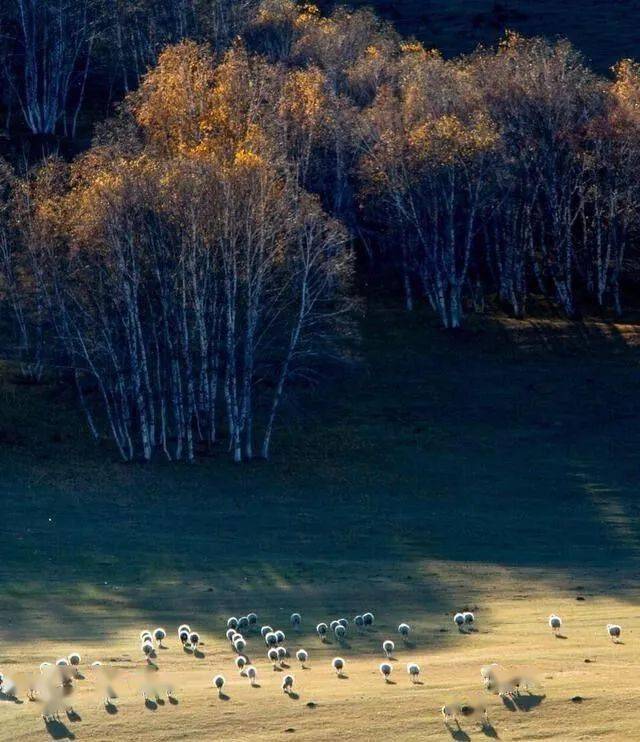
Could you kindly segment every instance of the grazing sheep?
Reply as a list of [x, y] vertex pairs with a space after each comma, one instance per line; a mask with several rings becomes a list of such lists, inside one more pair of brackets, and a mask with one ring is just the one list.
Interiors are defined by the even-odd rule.
[[275, 633], [276, 639], [278, 644], [280, 644], [285, 641], [286, 637], [285, 633], [281, 630], [277, 630]]
[[243, 616], [238, 619], [238, 630], [242, 631], [243, 630], [247, 630], [249, 627], [249, 620], [247, 616]]
[[252, 612], [247, 615], [248, 622], [250, 627], [255, 627], [257, 624], [258, 617], [256, 613]]
[[68, 657], [69, 664], [75, 667], [79, 666], [81, 662], [81, 657], [79, 653], [75, 652], [72, 652]]
[[237, 668], [240, 672], [242, 674], [247, 663], [246, 657], [245, 657], [241, 655], [235, 659], [235, 663]]
[[332, 620], [329, 625], [329, 628], [331, 632], [335, 632], [336, 627], [340, 624], [338, 620]]
[[282, 681], [281, 687], [285, 693], [289, 693], [292, 689], [294, 682], [294, 677], [291, 675], [285, 675]]
[[166, 631], [162, 628], [159, 627], [154, 630], [153, 634], [155, 639], [160, 647], [164, 647], [162, 643], [166, 636]]
[[342, 625], [345, 629], [347, 629], [349, 624], [348, 619], [344, 618], [340, 618], [339, 620], [338, 618], [338, 624]]
[[354, 623], [358, 629], [360, 629], [364, 627], [364, 623], [363, 616], [361, 615], [356, 615], [354, 619]]
[[398, 627], [398, 633], [404, 638], [408, 637], [409, 633], [410, 633], [411, 629], [409, 625], [405, 623], [400, 623]]
[[459, 710], [457, 704], [449, 704], [445, 705], [441, 708], [441, 712], [445, 723], [447, 726], [451, 720], [458, 722], [458, 718], [457, 715]]
[[327, 635], [328, 627], [326, 623], [322, 622], [316, 626], [316, 631], [319, 637], [323, 640], [325, 639]]
[[266, 635], [273, 632], [273, 630], [271, 626], [266, 625], [261, 627], [260, 632], [261, 636], [265, 639]]
[[621, 626], [617, 624], [607, 624], [607, 633], [614, 643], [618, 641], [621, 635]]
[[227, 621], [227, 628], [231, 628], [236, 629], [238, 628], [238, 619], [235, 617], [229, 617]]
[[390, 663], [382, 662], [379, 667], [380, 672], [383, 676], [385, 678], [385, 682], [388, 682], [390, 675], [392, 671], [392, 667]]
[[280, 646], [276, 649], [278, 657], [278, 659], [282, 664], [287, 657], [288, 653], [285, 647], [281, 646]]
[[290, 620], [292, 627], [296, 628], [296, 629], [300, 627], [301, 623], [301, 615], [298, 613], [294, 613], [290, 615]]
[[241, 654], [244, 650], [246, 647], [246, 641], [241, 637], [234, 642], [234, 647], [237, 653]]
[[296, 653], [296, 657], [297, 659], [300, 663], [303, 668], [305, 667], [305, 664], [308, 660], [309, 656], [307, 651], [303, 649], [299, 649]]
[[345, 661], [339, 657], [337, 657], [332, 660], [332, 667], [336, 672], [339, 677], [342, 673], [345, 665]]
[[186, 632], [187, 634], [191, 632], [190, 626], [186, 624], [184, 624], [178, 627], [178, 634], [179, 636], [182, 632]]
[[268, 632], [264, 638], [267, 645], [268, 646], [273, 646], [277, 645], [278, 642], [276, 633], [272, 632]]
[[213, 678], [213, 684], [218, 690], [220, 696], [222, 693], [222, 689], [225, 683], [225, 679], [222, 675], [218, 675]]
[[154, 651], [153, 645], [148, 643], [142, 643], [141, 648], [142, 652], [148, 657], [150, 657], [153, 655]]
[[189, 634], [189, 640], [190, 644], [195, 648], [193, 649], [197, 648], [200, 643], [200, 635], [196, 632], [194, 631]]
[[393, 641], [389, 640], [385, 640], [382, 645], [383, 650], [386, 656], [386, 657], [390, 657], [395, 648], [395, 645]]
[[226, 637], [232, 644], [234, 639], [234, 638], [238, 636], [238, 632], [234, 629], [230, 628], [226, 631]]
[[407, 663], [407, 671], [413, 684], [418, 681], [418, 677], [420, 673], [420, 666], [416, 663]]
[[491, 663], [491, 664], [480, 667], [480, 672], [482, 680], [486, 683], [495, 679], [495, 671], [498, 666], [498, 663]]
[[464, 622], [465, 626], [469, 629], [473, 626], [475, 621], [475, 617], [473, 613], [469, 611], [464, 611], [463, 614]]
[[334, 631], [335, 635], [338, 640], [341, 640], [345, 638], [346, 634], [346, 629], [342, 624], [338, 624], [335, 628]]
[[246, 672], [247, 677], [249, 678], [252, 686], [254, 685], [257, 677], [257, 671], [255, 667], [251, 666], [249, 666]]
[[140, 641], [142, 642], [147, 638], [152, 639], [152, 634], [147, 630], [145, 630], [140, 633]]
[[374, 614], [370, 612], [368, 612], [363, 614], [363, 622], [365, 626], [369, 627], [373, 626], [375, 618], [374, 619]]
[[465, 623], [464, 615], [461, 613], [456, 613], [454, 616], [454, 622], [460, 631], [462, 631]]
[[275, 669], [279, 659], [278, 651], [276, 648], [272, 648], [268, 650], [267, 655], [268, 659], [272, 662], [274, 666], [274, 671]]
[[179, 632], [178, 634], [180, 642], [184, 645], [188, 644], [189, 639], [189, 635], [190, 631], [185, 628], [182, 628]]
[[548, 620], [548, 624], [552, 631], [556, 634], [559, 632], [562, 626], [562, 621], [560, 617], [555, 614], [551, 614]]

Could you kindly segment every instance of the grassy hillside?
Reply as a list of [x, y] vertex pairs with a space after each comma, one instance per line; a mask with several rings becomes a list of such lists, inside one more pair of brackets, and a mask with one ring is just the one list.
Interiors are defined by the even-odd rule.
[[[300, 401], [294, 422], [279, 433], [273, 462], [236, 467], [221, 457], [195, 465], [143, 467], [119, 464], [110, 450], [93, 447], [71, 402], [55, 387], [24, 387], [5, 373], [0, 391], [3, 516], [0, 557], [0, 670], [16, 675], [78, 647], [89, 659], [109, 661], [123, 672], [118, 715], [105, 714], [91, 676], [81, 683], [74, 706], [83, 719], [48, 728], [51, 737], [87, 739], [123, 738], [166, 739], [276, 739], [291, 727], [299, 739], [322, 739], [349, 731], [349, 739], [389, 738], [401, 724], [406, 739], [443, 738], [438, 709], [445, 702], [472, 698], [479, 687], [479, 665], [494, 660], [535, 672], [541, 681], [527, 714], [489, 697], [493, 727], [502, 739], [560, 738], [620, 738], [639, 724], [637, 679], [640, 662], [637, 570], [640, 563], [640, 503], [637, 498], [637, 442], [640, 436], [640, 325], [479, 319], [458, 335], [446, 335], [421, 314], [409, 321], [378, 308], [364, 319], [362, 345], [350, 374]], [[258, 690], [236, 675], [223, 633], [224, 616], [254, 610], [271, 625], [286, 625], [291, 610], [302, 610], [306, 632], [295, 642], [311, 650], [312, 670], [296, 672], [300, 702], [284, 699], [258, 640], [249, 642], [262, 679]], [[181, 704], [146, 714], [140, 694], [138, 630], [160, 624], [173, 629], [185, 619], [203, 632], [205, 656], [200, 662], [172, 647], [160, 656], [161, 675], [174, 683]], [[379, 616], [378, 630], [343, 647], [323, 647], [309, 632], [317, 621], [369, 610]], [[38, 704], [0, 704], [4, 739], [43, 739]], [[403, 619], [416, 626], [413, 646], [399, 648], [395, 685], [385, 686], [377, 674], [380, 643]], [[452, 630], [451, 613], [465, 605], [476, 609], [480, 633], [465, 637]], [[551, 638], [545, 619], [554, 610], [566, 617], [568, 641]], [[221, 705], [210, 687], [211, 676], [222, 669], [229, 680], [229, 702]], [[424, 666], [424, 686], [409, 687], [403, 663], [414, 657]], [[347, 658], [349, 680], [337, 681], [330, 671], [329, 660], [338, 652]], [[606, 640], [604, 623], [615, 620], [624, 624], [623, 646]], [[480, 735], [468, 724], [463, 739]], [[580, 706], [569, 701], [576, 694], [587, 700]], [[627, 708], [624, 714], [610, 712], [613, 704]]]
[[[640, 20], [640, 2], [636, 0], [567, 0], [561, 3], [549, 0], [391, 0], [351, 0], [345, 5], [374, 7], [384, 17], [393, 22], [403, 34], [416, 36], [428, 44], [439, 48], [448, 55], [470, 52], [478, 43], [493, 44], [507, 27], [529, 35], [541, 35], [553, 38], [559, 35], [568, 37], [594, 67], [604, 73], [617, 59], [640, 56], [639, 41], [636, 29]], [[325, 2], [324, 7], [328, 7], [333, 3]]]

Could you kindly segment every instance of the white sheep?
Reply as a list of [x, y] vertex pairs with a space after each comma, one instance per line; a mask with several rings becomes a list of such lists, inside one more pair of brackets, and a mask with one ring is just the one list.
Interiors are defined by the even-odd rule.
[[257, 671], [255, 667], [251, 666], [249, 666], [246, 672], [247, 677], [249, 678], [252, 686], [254, 685], [257, 677]]
[[379, 669], [385, 680], [387, 682], [392, 671], [392, 667], [390, 663], [384, 662], [380, 664]]
[[320, 639], [324, 640], [327, 635], [328, 628], [326, 623], [322, 622], [316, 626], [316, 631]]
[[552, 631], [556, 634], [559, 632], [562, 626], [562, 621], [560, 617], [555, 614], [551, 614], [548, 620], [548, 624]]
[[345, 629], [347, 629], [349, 624], [348, 619], [344, 618], [340, 618], [339, 620], [338, 618], [338, 624], [342, 625]]
[[284, 676], [281, 686], [285, 693], [289, 693], [292, 689], [294, 682], [294, 676], [289, 674]]
[[275, 669], [279, 659], [278, 651], [277, 649], [272, 647], [268, 650], [267, 655], [268, 659], [272, 662], [274, 666], [274, 671]]
[[387, 658], [390, 657], [395, 648], [395, 645], [393, 641], [389, 640], [385, 640], [382, 645], [383, 650]]
[[273, 632], [273, 630], [271, 626], [266, 625], [261, 627], [260, 632], [261, 636], [265, 639], [266, 635]]
[[245, 650], [246, 646], [246, 642], [241, 636], [234, 641], [234, 648], [237, 653], [240, 654]]
[[469, 629], [473, 626], [475, 621], [475, 617], [473, 613], [469, 611], [464, 611], [463, 615], [465, 626], [469, 628]]
[[200, 643], [200, 636], [197, 632], [193, 631], [189, 634], [189, 640], [190, 644], [195, 648], [193, 649], [197, 648]]
[[290, 621], [292, 626], [296, 629], [300, 627], [301, 623], [301, 615], [298, 613], [292, 613], [290, 617]]
[[140, 641], [142, 642], [147, 638], [152, 639], [152, 634], [147, 630], [143, 630], [145, 631], [140, 632]]
[[288, 653], [286, 648], [282, 646], [278, 646], [276, 650], [277, 651], [277, 655], [280, 662], [282, 664], [287, 657]]
[[420, 666], [416, 663], [407, 663], [407, 671], [413, 684], [418, 681], [418, 677], [420, 673]]
[[332, 667], [336, 672], [338, 676], [341, 676], [345, 665], [344, 659], [337, 657], [332, 660]]
[[454, 616], [454, 622], [460, 631], [462, 631], [465, 623], [464, 615], [461, 613], [456, 613]]
[[186, 632], [187, 634], [191, 632], [190, 626], [186, 624], [183, 624], [179, 626], [178, 630], [178, 634], [180, 637], [181, 633]]
[[617, 624], [607, 624], [607, 633], [614, 643], [617, 643], [621, 635], [621, 626]]
[[411, 631], [409, 624], [405, 623], [400, 623], [398, 627], [398, 632], [403, 638], [407, 638]]
[[148, 657], [150, 657], [153, 655], [154, 651], [153, 645], [149, 643], [142, 643], [141, 648], [142, 652]]
[[241, 655], [237, 657], [236, 656], [235, 663], [237, 668], [240, 672], [242, 674], [247, 663], [247, 658]]
[[363, 621], [364, 625], [369, 627], [373, 626], [375, 620], [374, 615], [373, 613], [369, 612], [363, 614]]
[[296, 657], [297, 659], [300, 663], [303, 668], [305, 667], [305, 663], [307, 662], [309, 657], [308, 652], [304, 649], [299, 649], [296, 653]]
[[181, 626], [178, 635], [179, 639], [182, 644], [185, 645], [188, 643], [189, 639], [190, 629], [184, 625], [182, 628]]
[[248, 623], [249, 621], [249, 626], [252, 627], [256, 626], [257, 624], [258, 617], [256, 613], [252, 612], [247, 615]]
[[329, 628], [331, 632], [335, 632], [336, 627], [341, 624], [339, 622], [339, 621], [334, 619], [334, 620], [331, 621], [329, 625]]
[[356, 615], [354, 619], [354, 623], [358, 629], [359, 629], [363, 628], [364, 624], [363, 616], [361, 615]]
[[76, 652], [72, 652], [68, 657], [69, 664], [75, 667], [79, 666], [81, 662], [81, 656], [80, 654]]
[[249, 627], [249, 620], [247, 616], [243, 616], [238, 619], [238, 630], [247, 630]]
[[162, 628], [159, 627], [154, 630], [153, 634], [155, 639], [160, 647], [164, 647], [162, 643], [166, 636], [166, 631]]
[[277, 636], [275, 632], [268, 632], [264, 638], [267, 646], [274, 646], [278, 643], [277, 638]]
[[228, 618], [227, 623], [227, 628], [231, 628], [236, 629], [238, 628], [238, 620], [237, 618], [232, 616]]
[[277, 630], [275, 633], [277, 643], [280, 644], [285, 641], [286, 637], [285, 633], [281, 630]]
[[343, 640], [346, 635], [346, 629], [342, 624], [338, 624], [335, 628], [334, 631], [335, 635], [338, 640]]
[[230, 628], [226, 631], [226, 637], [232, 644], [234, 639], [234, 638], [238, 636], [238, 632], [234, 629]]
[[213, 679], [213, 684], [218, 690], [220, 696], [222, 693], [222, 689], [225, 683], [225, 678], [221, 675], [216, 675]]

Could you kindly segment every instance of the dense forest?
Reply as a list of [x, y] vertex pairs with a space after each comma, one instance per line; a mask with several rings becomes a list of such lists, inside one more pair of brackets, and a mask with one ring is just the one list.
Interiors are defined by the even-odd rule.
[[362, 284], [390, 293], [410, 311], [420, 302], [430, 307], [445, 329], [460, 328], [466, 315], [494, 306], [524, 318], [534, 296], [547, 297], [570, 319], [586, 311], [622, 313], [637, 280], [640, 140], [640, 66], [622, 59], [607, 77], [593, 73], [569, 42], [529, 38], [507, 31], [498, 45], [451, 59], [401, 34], [371, 11], [336, 8], [327, 15], [314, 6], [286, 0], [49, 0], [8, 0], [1, 14], [3, 158], [0, 171], [0, 289], [7, 346], [25, 374], [36, 380], [55, 367], [74, 385], [94, 437], [110, 436], [123, 459], [189, 459], [216, 445], [226, 446], [236, 462], [268, 455], [281, 402], [292, 381], [309, 381], [341, 355], [351, 334]]

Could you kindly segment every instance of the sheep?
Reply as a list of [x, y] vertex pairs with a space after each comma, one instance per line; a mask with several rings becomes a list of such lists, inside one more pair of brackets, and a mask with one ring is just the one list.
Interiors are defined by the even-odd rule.
[[555, 614], [551, 614], [548, 620], [548, 624], [551, 629], [553, 633], [557, 635], [560, 630], [562, 626], [562, 621], [560, 617]]
[[491, 664], [480, 667], [480, 674], [486, 688], [490, 690], [488, 686], [493, 684], [495, 680], [495, 671], [498, 666], [498, 663], [491, 663]]
[[283, 692], [288, 693], [291, 691], [294, 683], [294, 676], [289, 674], [284, 676], [281, 686], [283, 690]]
[[299, 649], [296, 653], [296, 657], [297, 659], [300, 663], [303, 669], [305, 666], [305, 664], [308, 660], [309, 656], [307, 651], [303, 649]]
[[148, 630], [145, 630], [140, 633], [140, 641], [142, 642], [147, 638], [152, 639], [152, 635], [151, 634]]
[[61, 658], [56, 661], [56, 666], [61, 667], [68, 667], [70, 663], [69, 662], [66, 658]]
[[273, 630], [271, 626], [266, 625], [261, 627], [260, 632], [261, 636], [265, 639], [266, 635], [273, 632]]
[[316, 631], [320, 639], [323, 640], [326, 638], [328, 629], [327, 624], [323, 622], [320, 622], [316, 627]]
[[241, 637], [237, 639], [236, 640], [233, 646], [238, 654], [242, 653], [246, 647], [246, 641]]
[[420, 673], [420, 666], [416, 663], [407, 663], [407, 672], [409, 675], [412, 683], [416, 683], [418, 681], [418, 677]]
[[362, 629], [364, 625], [363, 615], [356, 615], [354, 619], [354, 623], [358, 629]]
[[341, 676], [345, 665], [345, 660], [339, 657], [337, 657], [332, 660], [332, 666], [335, 671], [339, 677]]
[[238, 620], [237, 618], [232, 616], [232, 617], [228, 618], [227, 623], [227, 628], [231, 628], [236, 629], [238, 628]]
[[48, 672], [52, 668], [52, 664], [48, 662], [42, 662], [39, 667], [41, 675], [42, 674], [44, 674]]
[[278, 657], [278, 658], [281, 664], [282, 664], [287, 657], [288, 653], [285, 647], [281, 646], [280, 646], [276, 649]]
[[398, 627], [398, 632], [403, 638], [407, 638], [411, 630], [410, 626], [408, 624], [404, 623], [400, 623]]
[[233, 631], [233, 632], [230, 640], [233, 645], [238, 639], [244, 639], [243, 635], [237, 631]]
[[197, 648], [200, 643], [200, 635], [196, 632], [194, 631], [189, 634], [189, 640], [190, 644], [195, 648], [193, 649]]
[[335, 630], [338, 625], [340, 625], [339, 621], [337, 620], [332, 620], [329, 625], [329, 627], [330, 631], [335, 633]]
[[335, 627], [334, 631], [335, 635], [338, 640], [340, 640], [344, 639], [346, 635], [346, 631], [345, 627], [341, 624], [339, 624]]
[[385, 682], [389, 682], [389, 677], [392, 671], [392, 666], [388, 663], [384, 662], [380, 664], [379, 669], [385, 680]]
[[274, 666], [274, 670], [277, 670], [276, 666], [278, 662], [279, 658], [278, 652], [276, 648], [270, 648], [267, 653], [268, 660], [272, 662]]
[[188, 644], [190, 631], [187, 627], [181, 627], [181, 630], [179, 630], [178, 635], [180, 642], [184, 645]]
[[255, 627], [257, 624], [258, 617], [256, 613], [252, 612], [247, 615], [248, 622], [250, 627]]
[[375, 620], [374, 615], [373, 613], [369, 612], [363, 614], [362, 619], [363, 617], [363, 622], [365, 626], [369, 627], [373, 626]]
[[179, 626], [178, 631], [178, 636], [180, 636], [185, 631], [188, 635], [191, 631], [190, 626], [186, 624], [183, 624]]
[[213, 679], [213, 684], [218, 690], [219, 695], [221, 696], [222, 694], [222, 689], [225, 683], [225, 678], [221, 675], [216, 675]]
[[72, 652], [68, 657], [69, 664], [75, 667], [79, 666], [81, 662], [81, 658], [80, 654], [76, 652]]
[[458, 719], [457, 715], [459, 710], [457, 704], [450, 704], [442, 706], [441, 711], [444, 721], [445, 725], [448, 725], [450, 721], [454, 720], [458, 724]]
[[617, 624], [607, 624], [607, 633], [614, 643], [617, 643], [621, 635], [621, 626]]
[[290, 621], [293, 628], [296, 629], [300, 627], [301, 623], [301, 615], [298, 613], [292, 613], [290, 617]]
[[162, 643], [166, 636], [166, 631], [162, 628], [159, 627], [154, 630], [153, 635], [159, 646], [163, 647]]
[[246, 657], [245, 657], [241, 655], [237, 657], [236, 656], [235, 663], [237, 668], [240, 672], [240, 674], [243, 674], [245, 666], [246, 666], [247, 662]]
[[243, 616], [238, 619], [238, 630], [247, 630], [249, 627], [249, 620], [247, 616]]
[[269, 632], [264, 638], [267, 646], [275, 646], [278, 642], [276, 633], [273, 632]]
[[249, 679], [252, 686], [254, 685], [257, 677], [257, 671], [255, 667], [251, 666], [247, 668], [246, 674]]
[[385, 640], [382, 644], [382, 647], [385, 654], [387, 658], [389, 658], [394, 650], [395, 649], [395, 645], [393, 641], [389, 640]]
[[235, 629], [229, 628], [226, 632], [226, 637], [232, 644], [234, 639], [238, 634]]
[[286, 637], [285, 633], [281, 630], [277, 630], [275, 633], [276, 639], [278, 644], [280, 644], [285, 641]]
[[454, 621], [460, 632], [461, 630], [462, 633], [465, 622], [464, 615], [461, 613], [456, 613], [454, 616]]
[[470, 631], [472, 627], [473, 627], [475, 619], [475, 617], [473, 613], [469, 611], [465, 611], [464, 613], [463, 611], [463, 616], [465, 625]]
[[345, 629], [347, 629], [349, 624], [348, 620], [345, 618], [341, 618], [339, 619], [338, 620], [338, 624], [342, 625]]
[[141, 648], [142, 652], [148, 657], [152, 656], [154, 652], [153, 645], [152, 645], [148, 643], [142, 643]]

